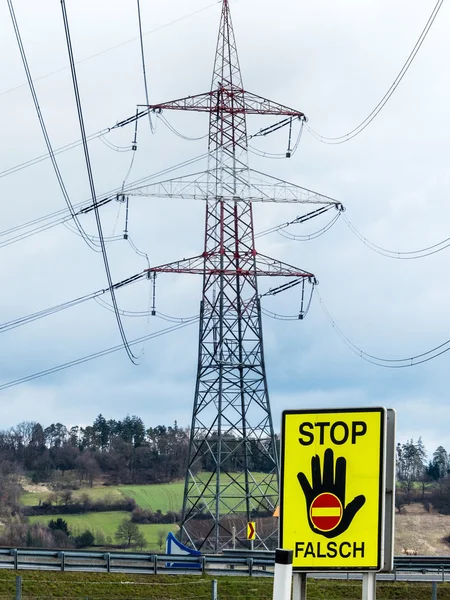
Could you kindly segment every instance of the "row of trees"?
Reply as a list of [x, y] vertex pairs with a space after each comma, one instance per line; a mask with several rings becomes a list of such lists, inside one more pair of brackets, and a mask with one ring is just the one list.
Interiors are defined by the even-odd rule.
[[[59, 548], [69, 549], [74, 548], [85, 548], [94, 546], [127, 548], [134, 547], [144, 548], [147, 544], [146, 540], [137, 523], [128, 518], [123, 519], [117, 528], [113, 540], [110, 536], [106, 537], [102, 531], [93, 531], [89, 529], [81, 531], [77, 528], [69, 528], [67, 521], [61, 518], [57, 518], [44, 525], [39, 523], [31, 524], [17, 520], [11, 521], [4, 525], [0, 531], [0, 546], [22, 547]], [[163, 547], [165, 536], [165, 530], [161, 529], [157, 534], [157, 541], [159, 549]]]
[[100, 414], [88, 427], [67, 427], [60, 423], [52, 424], [44, 429], [38, 422], [23, 422], [7, 431], [0, 431], [0, 463], [10, 466], [11, 471], [23, 470], [32, 473], [35, 482], [50, 480], [54, 471], [58, 471], [63, 475], [68, 471], [76, 472], [79, 485], [86, 482], [92, 486], [96, 477], [105, 476], [111, 479], [111, 483], [149, 483], [169, 481], [183, 477], [189, 439], [189, 430], [178, 427], [177, 423], [168, 427], [160, 425], [146, 429], [142, 420], [135, 416], [127, 416], [121, 421], [107, 420]]
[[[146, 428], [140, 417], [127, 415], [122, 421], [107, 420], [100, 414], [91, 425], [84, 427], [67, 427], [59, 422], [44, 428], [37, 422], [23, 422], [7, 431], [0, 431], [0, 462], [12, 471], [21, 470], [32, 473], [34, 482], [49, 481], [56, 470], [63, 475], [68, 471], [76, 472], [79, 484], [86, 482], [92, 486], [95, 479], [101, 476], [105, 477], [112, 483], [163, 483], [183, 478], [185, 472], [190, 432], [188, 428], [181, 428], [175, 423], [168, 427], [162, 425]], [[248, 462], [250, 469], [257, 471], [270, 471], [273, 467], [265, 452], [260, 452], [258, 446], [261, 442], [254, 441], [247, 448], [250, 454]], [[236, 452], [230, 452], [230, 458], [226, 467], [233, 471], [243, 460], [243, 448], [239, 439], [230, 434], [226, 438], [228, 449], [236, 444]], [[214, 457], [206, 454], [198, 468], [207, 471], [215, 469]]]
[[422, 482], [423, 484], [444, 479], [450, 471], [450, 465], [448, 453], [441, 445], [433, 452], [431, 459], [428, 459], [427, 452], [420, 436], [417, 441], [410, 439], [406, 443], [397, 445], [396, 452], [396, 458], [397, 480], [406, 488], [416, 482]]

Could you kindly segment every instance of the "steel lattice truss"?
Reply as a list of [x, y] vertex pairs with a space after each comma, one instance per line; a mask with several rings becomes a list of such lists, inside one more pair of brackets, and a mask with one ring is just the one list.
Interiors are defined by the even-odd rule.
[[[222, 194], [218, 199], [225, 202], [246, 201], [250, 202], [320, 204], [328, 205], [333, 204], [338, 207], [340, 202], [303, 187], [261, 173], [249, 168], [244, 169], [245, 178], [239, 181], [240, 187], [240, 195], [235, 194], [234, 187], [223, 186]], [[182, 177], [145, 185], [131, 189], [126, 192], [126, 196], [156, 196], [160, 198], [169, 198], [176, 197], [195, 200], [203, 200], [208, 201], [210, 197], [210, 182], [215, 178], [215, 172], [204, 171]]]
[[211, 91], [207, 93], [149, 106], [132, 119], [139, 118], [150, 112], [164, 109], [209, 112], [208, 166], [207, 171], [127, 190], [125, 194], [200, 199], [206, 201], [206, 219], [204, 249], [202, 255], [149, 269], [148, 277], [160, 272], [201, 274], [204, 278], [200, 315], [198, 366], [182, 515], [181, 538], [199, 549], [218, 551], [234, 543], [249, 547], [245, 537], [245, 522], [258, 519], [256, 547], [272, 547], [277, 543], [276, 522], [271, 516], [278, 503], [278, 464], [276, 438], [273, 427], [265, 369], [258, 278], [262, 276], [290, 278], [315, 283], [311, 273], [257, 253], [255, 248], [252, 202], [296, 202], [308, 204], [338, 204], [334, 199], [249, 169], [247, 163], [247, 135], [246, 118], [247, 114], [282, 115], [305, 120], [303, 113], [247, 92], [243, 87], [228, 0], [223, 0]]

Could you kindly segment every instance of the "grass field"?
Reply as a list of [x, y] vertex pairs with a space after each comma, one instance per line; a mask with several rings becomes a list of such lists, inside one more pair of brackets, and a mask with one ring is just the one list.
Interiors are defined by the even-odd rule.
[[40, 501], [44, 501], [49, 495], [49, 492], [23, 492], [20, 497], [21, 504], [25, 506], [31, 506], [38, 505]]
[[[89, 528], [94, 534], [97, 530], [103, 532], [104, 536], [110, 536], [115, 544], [114, 535], [119, 525], [124, 518], [128, 519], [130, 515], [128, 512], [116, 511], [110, 512], [94, 512], [78, 515], [67, 515], [63, 514], [48, 516], [38, 516], [30, 517], [30, 522], [46, 524], [52, 519], [56, 519], [60, 517], [68, 522], [69, 528], [76, 528], [77, 531], [81, 532]], [[152, 524], [148, 525], [139, 525], [139, 528], [144, 535], [147, 543], [146, 550], [159, 550], [158, 543], [158, 532], [165, 531], [164, 540], [169, 531], [176, 532], [178, 528], [175, 524]]]
[[[72, 497], [74, 501], [86, 494], [93, 500], [122, 499], [126, 497], [132, 497], [140, 507], [155, 512], [159, 509], [163, 514], [172, 511], [177, 512], [181, 511], [184, 487], [184, 482], [176, 482], [168, 484], [138, 485], [98, 486], [91, 488], [84, 488], [74, 491]], [[130, 513], [122, 511], [106, 511], [104, 512], [90, 512], [82, 514], [60, 514], [45, 516], [34, 516], [29, 518], [32, 523], [40, 522], [46, 524], [52, 519], [62, 518], [68, 523], [70, 528], [74, 529], [76, 535], [87, 529], [94, 533], [98, 531], [115, 542], [114, 535], [122, 519], [130, 517]], [[146, 550], [158, 550], [158, 533], [164, 531], [165, 535], [170, 531], [176, 532], [177, 525], [164, 525], [153, 524], [149, 525], [138, 525], [144, 535], [147, 543]], [[22, 504], [26, 506], [38, 505], [40, 501], [45, 501], [50, 496], [51, 492], [36, 486], [36, 491], [28, 491], [23, 493], [21, 497]], [[230, 486], [223, 496], [235, 494], [236, 483]], [[256, 481], [260, 481], [265, 474], [256, 473], [252, 475]], [[199, 476], [205, 478], [211, 475], [206, 473]]]
[[140, 507], [154, 511], [159, 510], [164, 513], [171, 511], [177, 512], [181, 510], [183, 497], [184, 483], [180, 483], [145, 485], [129, 485], [119, 486], [117, 489], [122, 495], [132, 497]]
[[[101, 486], [90, 488], [84, 488], [73, 492], [73, 499], [75, 500], [80, 498], [86, 494], [94, 500], [104, 500], [108, 498], [114, 499], [128, 497], [132, 497], [140, 507], [154, 511], [159, 510], [164, 513], [171, 511], [181, 511], [184, 487], [184, 482], [175, 482], [168, 484], [137, 485]], [[39, 491], [37, 492], [24, 492], [21, 497], [21, 501], [23, 505], [28, 506], [38, 505], [40, 501], [46, 500], [51, 493]], [[261, 481], [265, 475], [261, 473], [251, 474], [257, 482]], [[236, 485], [230, 485], [226, 493], [232, 496], [236, 491]], [[206, 473], [200, 475], [200, 478], [205, 478], [210, 475]]]
[[[72, 573], [29, 571], [3, 571], [0, 575], [0, 598], [13, 598], [15, 590], [15, 578], [17, 573], [22, 576], [23, 600], [29, 600], [39, 598], [81, 599], [98, 600], [102, 599], [115, 600], [139, 599], [154, 600], [209, 600], [211, 596], [211, 577], [203, 576], [162, 576], [126, 574]], [[273, 582], [271, 578], [255, 578], [230, 576], [216, 578], [218, 582], [218, 597], [223, 600], [272, 600], [272, 590]], [[361, 581], [316, 581], [308, 579], [308, 600], [361, 600]], [[417, 583], [379, 582], [377, 586], [377, 600], [431, 600], [431, 584]], [[438, 600], [450, 600], [450, 584], [438, 584]]]
[[[83, 496], [87, 494], [92, 500], [121, 499], [125, 497], [132, 497], [140, 507], [154, 511], [159, 509], [164, 513], [171, 511], [177, 511], [181, 509], [184, 485], [183, 483], [170, 483], [172, 484], [154, 485], [132, 485], [110, 486], [102, 486], [90, 488], [84, 488], [74, 491], [72, 496], [75, 501]], [[24, 492], [21, 496], [21, 503], [26, 506], [38, 505], [40, 501], [44, 501], [50, 496], [51, 492], [42, 492]]]

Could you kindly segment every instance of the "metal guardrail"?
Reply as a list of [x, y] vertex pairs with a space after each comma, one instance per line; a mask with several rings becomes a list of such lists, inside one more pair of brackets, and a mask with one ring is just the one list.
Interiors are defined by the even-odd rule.
[[229, 574], [254, 576], [273, 576], [274, 557], [233, 556], [213, 555], [192, 556], [126, 552], [110, 552], [92, 551], [50, 550], [10, 548], [0, 548], [0, 568], [19, 570], [31, 570], [35, 569], [46, 570], [133, 573], [156, 574], [203, 574], [207, 573], [213, 575]]
[[[198, 557], [194, 556], [158, 554], [150, 553], [56, 550], [9, 548], [0, 548], [0, 569], [29, 570], [38, 569], [42, 570], [135, 573], [152, 574], [190, 574], [272, 576], [274, 565], [274, 553], [266, 551], [240, 551], [226, 550], [220, 555], [206, 554]], [[391, 578], [395, 579], [405, 573], [422, 574], [439, 574], [444, 581], [450, 574], [450, 556], [397, 556], [394, 560], [394, 568]]]
[[[410, 570], [420, 572], [424, 570], [429, 571], [441, 571], [450, 572], [450, 555], [446, 556], [423, 556], [415, 555], [413, 556], [405, 555], [394, 556], [394, 568], [393, 572], [402, 570]], [[252, 553], [246, 550], [223, 550], [223, 556], [247, 557], [250, 556], [268, 559], [274, 561], [275, 552], [267, 551], [256, 551]]]

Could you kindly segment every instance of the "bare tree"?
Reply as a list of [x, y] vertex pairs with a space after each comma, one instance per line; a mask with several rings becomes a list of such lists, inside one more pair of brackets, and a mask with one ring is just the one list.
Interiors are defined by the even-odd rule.
[[159, 549], [161, 552], [163, 550], [164, 540], [165, 542], [166, 533], [164, 529], [160, 529], [157, 533], [157, 541]]
[[143, 547], [146, 545], [145, 538], [139, 529], [138, 525], [129, 519], [124, 519], [119, 526], [115, 534], [115, 537], [118, 543], [125, 544], [128, 548], [132, 545]]

